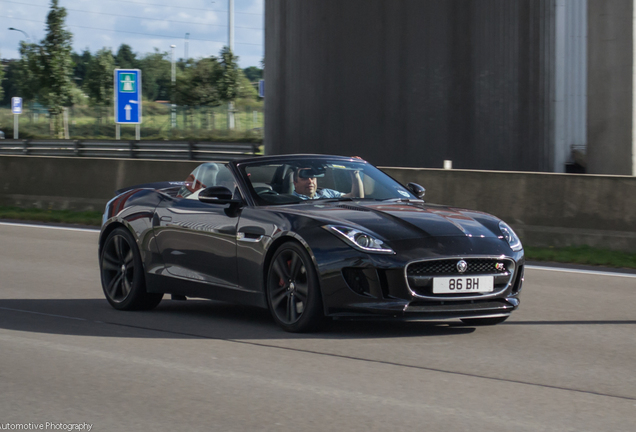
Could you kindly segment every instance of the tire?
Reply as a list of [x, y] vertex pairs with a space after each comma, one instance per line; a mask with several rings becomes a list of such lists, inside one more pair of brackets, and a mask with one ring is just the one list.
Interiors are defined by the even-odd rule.
[[163, 297], [163, 293], [146, 293], [145, 276], [140, 253], [134, 238], [128, 230], [122, 227], [114, 230], [108, 235], [103, 247], [100, 258], [100, 269], [102, 286], [106, 299], [117, 310], [149, 310], [157, 306]]
[[507, 320], [509, 316], [503, 316], [505, 317], [485, 318], [473, 318], [461, 319], [462, 322], [468, 325], [477, 326], [489, 326], [496, 325], [502, 323]]
[[276, 323], [286, 331], [298, 333], [314, 331], [321, 327], [325, 320], [320, 289], [314, 265], [307, 251], [298, 243], [291, 241], [280, 246], [274, 254], [269, 266], [266, 283], [267, 299], [270, 311]]

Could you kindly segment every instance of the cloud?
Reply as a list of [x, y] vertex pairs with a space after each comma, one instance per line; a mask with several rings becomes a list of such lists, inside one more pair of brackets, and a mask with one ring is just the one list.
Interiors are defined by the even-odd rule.
[[[228, 33], [227, 24], [227, 0], [185, 0], [169, 6], [165, 0], [60, 0], [60, 5], [67, 8], [67, 26], [73, 34], [73, 49], [79, 53], [87, 47], [93, 53], [108, 45], [115, 51], [124, 42], [141, 54], [153, 51], [155, 47], [167, 52], [171, 44], [177, 45], [177, 56], [183, 56], [185, 32], [190, 34], [189, 55], [195, 58], [217, 55], [223, 45], [227, 44]], [[259, 65], [264, 52], [263, 27], [264, 0], [236, 0], [235, 33], [236, 37], [235, 52], [240, 58], [241, 67]], [[5, 27], [16, 27], [28, 33], [32, 41], [40, 41], [45, 35], [45, 22], [49, 7], [49, 0], [29, 0], [29, 4], [20, 4], [20, 0], [1, 0], [0, 5], [0, 19]], [[19, 58], [18, 43], [26, 37], [19, 32], [3, 30], [5, 32], [0, 40], [0, 52], [4, 58]]]

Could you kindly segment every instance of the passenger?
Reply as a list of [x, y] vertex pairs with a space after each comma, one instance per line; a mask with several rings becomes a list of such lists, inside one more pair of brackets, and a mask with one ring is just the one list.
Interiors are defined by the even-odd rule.
[[323, 177], [325, 173], [319, 173], [313, 168], [299, 168], [294, 171], [293, 178], [294, 188], [293, 195], [299, 197], [304, 200], [313, 199], [346, 197], [347, 198], [364, 198], [363, 183], [358, 170], [351, 170], [352, 187], [351, 192], [345, 194], [337, 190], [325, 188], [318, 189], [317, 182], [317, 177]]

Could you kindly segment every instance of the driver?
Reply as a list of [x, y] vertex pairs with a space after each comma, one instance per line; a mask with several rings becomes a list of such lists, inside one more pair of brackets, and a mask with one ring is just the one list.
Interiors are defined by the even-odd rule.
[[358, 170], [351, 171], [352, 183], [352, 187], [351, 192], [345, 194], [336, 190], [325, 188], [317, 189], [317, 177], [323, 177], [324, 173], [318, 173], [312, 168], [299, 168], [294, 171], [293, 178], [294, 188], [293, 195], [299, 197], [304, 200], [312, 199], [349, 197], [350, 198], [364, 198], [363, 184]]

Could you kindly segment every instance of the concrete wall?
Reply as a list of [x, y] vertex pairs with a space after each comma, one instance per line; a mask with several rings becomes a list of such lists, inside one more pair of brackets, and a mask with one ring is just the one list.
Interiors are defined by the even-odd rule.
[[413, 181], [427, 188], [426, 201], [478, 210], [493, 214], [508, 222], [518, 233], [526, 245], [551, 246], [588, 245], [603, 248], [636, 252], [636, 177], [514, 172], [394, 168], [383, 168], [383, 170], [404, 184]]
[[[560, 246], [584, 244], [605, 248], [636, 252], [636, 177], [625, 176], [575, 175], [514, 172], [451, 170], [407, 168], [382, 168], [389, 174], [404, 184], [411, 181], [421, 184], [427, 189], [427, 201], [489, 212], [504, 219], [514, 227], [527, 245], [544, 246]], [[199, 162], [184, 162], [14, 156], [0, 156], [0, 205], [63, 209], [102, 210], [116, 189], [148, 182], [185, 179]]]
[[444, 159], [451, 159], [455, 168], [543, 171], [562, 171], [563, 152], [555, 155], [554, 73], [555, 0], [266, 0], [266, 35], [267, 79], [265, 142], [267, 154], [312, 152], [359, 155], [375, 164], [421, 167], [442, 167]]
[[202, 162], [172, 161], [161, 161], [121, 159], [78, 158], [19, 156], [0, 156], [0, 205], [11, 206], [81, 210], [92, 210], [103, 211], [106, 202], [113, 197], [115, 191], [124, 187], [149, 182], [173, 180], [185, 180], [188, 174]]
[[588, 135], [587, 140], [588, 172], [602, 174], [608, 173], [630, 175], [636, 175], [634, 156], [633, 128], [634, 80], [634, 11], [633, 0], [588, 0]]

